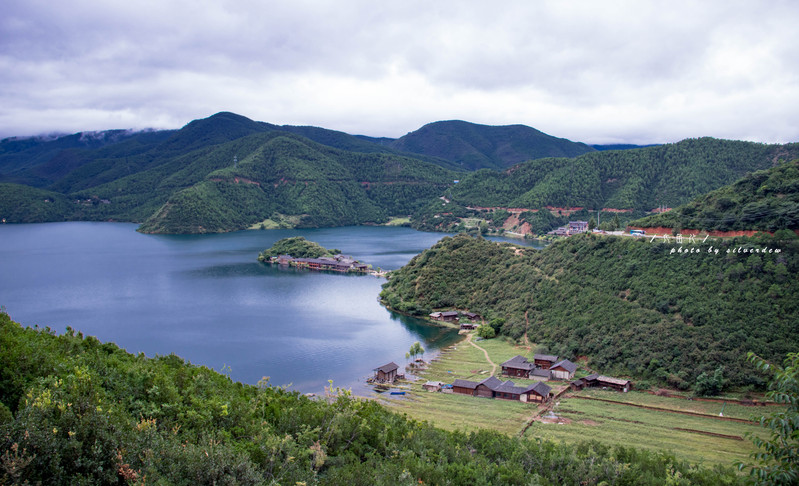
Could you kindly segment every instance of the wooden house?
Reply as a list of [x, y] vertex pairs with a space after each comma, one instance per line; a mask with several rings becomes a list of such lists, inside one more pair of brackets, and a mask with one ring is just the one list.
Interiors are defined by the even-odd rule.
[[517, 355], [501, 364], [503, 375], [517, 377], [529, 378], [531, 371], [535, 369], [534, 363], [528, 362], [527, 358], [520, 355]]
[[564, 359], [552, 365], [550, 369], [552, 378], [556, 379], [567, 380], [572, 379], [577, 368], [577, 365], [567, 359]]
[[494, 397], [495, 390], [503, 383], [495, 377], [491, 376], [478, 383], [475, 389], [475, 395], [479, 397], [492, 398]]
[[455, 379], [452, 386], [453, 393], [456, 393], [470, 395], [475, 395], [475, 389], [478, 383], [472, 381], [460, 379]]
[[459, 313], [456, 311], [444, 311], [442, 312], [434, 312], [428, 315], [433, 319], [439, 321], [450, 322], [454, 322], [458, 321], [459, 317]]
[[464, 312], [463, 315], [468, 319], [474, 321], [476, 321], [480, 319], [480, 317], [478, 314], [470, 312]]
[[520, 397], [520, 400], [524, 402], [533, 402], [544, 403], [550, 400], [551, 388], [547, 385], [541, 382], [538, 382], [533, 385], [527, 387]]
[[395, 362], [391, 362], [380, 367], [375, 369], [375, 375], [374, 380], [380, 383], [392, 383], [396, 380], [397, 376], [397, 371], [399, 367]]
[[551, 379], [552, 375], [551, 371], [548, 369], [540, 368], [536, 368], [530, 372], [530, 379], [535, 379], [539, 380], [544, 381]]
[[534, 364], [538, 367], [545, 369], [550, 369], [552, 365], [558, 362], [558, 356], [554, 355], [534, 354]]
[[478, 324], [470, 322], [461, 322], [460, 325], [460, 329], [463, 330], [473, 330], [477, 328]]
[[592, 374], [581, 379], [573, 381], [571, 384], [572, 389], [578, 390], [589, 387], [593, 387], [610, 388], [622, 392], [627, 392], [632, 388], [632, 384], [631, 380], [615, 378], [596, 374]]

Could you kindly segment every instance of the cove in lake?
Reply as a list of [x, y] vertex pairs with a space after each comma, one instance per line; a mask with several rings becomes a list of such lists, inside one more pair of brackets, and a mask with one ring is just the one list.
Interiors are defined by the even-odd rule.
[[282, 268], [257, 262], [257, 254], [283, 237], [302, 236], [327, 248], [337, 248], [376, 268], [396, 269], [446, 235], [441, 233], [426, 233], [400, 227], [353, 227], [298, 230], [247, 231], [208, 235], [146, 235], [135, 232], [136, 224], [73, 222], [0, 226], [0, 303], [14, 320], [26, 326], [49, 327], [62, 334], [67, 326], [105, 342], [113, 342], [130, 352], [150, 356], [173, 353], [193, 363], [224, 371], [235, 380], [253, 384], [268, 375], [272, 385], [286, 385], [303, 392], [321, 392], [330, 378], [336, 386], [351, 387], [356, 394], [366, 394], [365, 379], [375, 367], [393, 361], [404, 366], [404, 355], [414, 341], [420, 341], [427, 352], [425, 357], [458, 340], [457, 332], [388, 311], [376, 301], [384, 280], [375, 277]]

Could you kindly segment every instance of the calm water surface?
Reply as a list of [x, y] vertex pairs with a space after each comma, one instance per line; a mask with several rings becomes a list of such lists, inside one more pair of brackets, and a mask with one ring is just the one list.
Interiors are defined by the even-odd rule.
[[390, 361], [403, 365], [405, 353], [414, 341], [421, 341], [429, 355], [458, 339], [456, 332], [390, 312], [378, 304], [377, 298], [384, 280], [368, 276], [283, 269], [258, 263], [257, 254], [281, 238], [300, 235], [329, 248], [335, 248], [382, 269], [396, 269], [446, 235], [389, 227], [354, 227], [308, 230], [246, 231], [226, 234], [166, 236], [137, 234], [135, 224], [75, 222], [21, 225], [0, 225], [0, 303], [14, 320], [26, 326], [47, 326], [60, 333], [68, 326], [104, 341], [113, 341], [130, 352], [149, 355], [174, 353], [191, 362], [218, 370], [229, 366], [232, 379], [252, 384], [267, 375], [274, 385], [287, 385], [304, 392], [320, 392], [331, 378], [335, 385], [350, 387], [358, 394], [369, 392], [362, 382], [378, 366]]

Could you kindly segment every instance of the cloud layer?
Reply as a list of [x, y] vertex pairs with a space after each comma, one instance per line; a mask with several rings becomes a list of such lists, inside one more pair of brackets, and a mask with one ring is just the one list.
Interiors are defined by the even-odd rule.
[[315, 125], [357, 134], [397, 137], [434, 120], [459, 119], [494, 125], [522, 123], [557, 136], [592, 143], [653, 143], [703, 136], [770, 142], [799, 141], [799, 15], [799, 5], [792, 1], [756, 2], [717, 1], [697, 2], [543, 2], [511, 1], [493, 3], [470, 1], [344, 2], [195, 0], [119, 2], [9, 0], [0, 21], [0, 137], [113, 128], [177, 128], [191, 120], [225, 110], [276, 124]]

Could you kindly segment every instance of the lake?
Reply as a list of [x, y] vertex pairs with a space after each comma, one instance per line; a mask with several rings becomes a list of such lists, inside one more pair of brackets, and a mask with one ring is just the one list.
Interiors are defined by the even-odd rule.
[[396, 269], [446, 235], [441, 233], [427, 233], [401, 227], [354, 227], [296, 230], [245, 231], [210, 235], [146, 235], [135, 232], [136, 224], [73, 222], [0, 226], [0, 303], [14, 320], [25, 326], [48, 327], [62, 334], [67, 326], [105, 342], [113, 342], [130, 352], [150, 356], [174, 353], [192, 363], [227, 372], [235, 380], [253, 384], [268, 375], [272, 385], [285, 385], [302, 392], [321, 392], [329, 379], [360, 394], [369, 393], [363, 381], [378, 366], [393, 361], [404, 366], [405, 354], [413, 342], [420, 341], [429, 355], [458, 340], [457, 332], [385, 310], [376, 300], [384, 280], [375, 277], [282, 268], [258, 263], [257, 254], [283, 237], [303, 236], [328, 248], [335, 248], [377, 268]]

